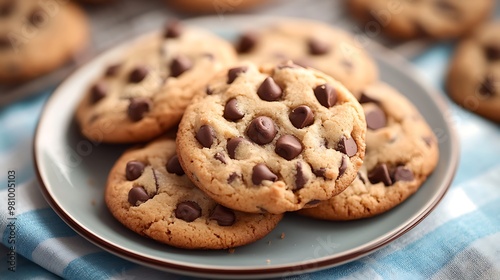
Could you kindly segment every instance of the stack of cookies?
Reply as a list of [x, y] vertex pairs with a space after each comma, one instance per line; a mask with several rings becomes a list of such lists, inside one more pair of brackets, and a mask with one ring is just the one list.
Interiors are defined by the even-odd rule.
[[109, 174], [105, 194], [106, 204], [115, 218], [130, 229], [142, 235], [179, 248], [198, 249], [227, 249], [251, 243], [263, 237], [274, 229], [284, 215], [293, 212], [312, 218], [331, 220], [351, 220], [371, 217], [388, 211], [416, 192], [436, 166], [438, 158], [437, 140], [432, 131], [414, 106], [396, 90], [378, 80], [377, 67], [372, 58], [348, 34], [318, 22], [288, 20], [243, 33], [233, 44], [208, 32], [174, 22], [169, 24], [161, 35], [150, 37], [131, 49], [122, 59], [107, 66], [100, 78], [90, 85], [77, 110], [76, 116], [84, 136], [94, 141], [110, 143], [139, 143], [119, 157]]

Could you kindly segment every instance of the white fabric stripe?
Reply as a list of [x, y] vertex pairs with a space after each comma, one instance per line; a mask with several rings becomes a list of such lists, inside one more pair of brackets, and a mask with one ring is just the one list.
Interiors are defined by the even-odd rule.
[[47, 239], [39, 244], [35, 249], [32, 254], [33, 261], [48, 270], [60, 276], [63, 276], [63, 271], [71, 261], [89, 254], [101, 251], [101, 249], [80, 237], [81, 236], [74, 236], [72, 237], [64, 237]]
[[[452, 261], [450, 261], [448, 265], [444, 267], [431, 278], [435, 280], [446, 279], [452, 279], [451, 273], [460, 275], [464, 277], [464, 279], [500, 279], [500, 252], [497, 246], [491, 246], [491, 244], [498, 244], [500, 237], [500, 233], [498, 233], [485, 237], [476, 241], [455, 256]], [[475, 250], [487, 261], [490, 266], [482, 272], [481, 270], [482, 275], [477, 275], [477, 269], [461, 265], [457, 268], [457, 264], [467, 264], [470, 260], [470, 252]], [[457, 271], [459, 269], [462, 271]]]
[[362, 259], [363, 261], [366, 265], [362, 269], [358, 270], [354, 273], [348, 275], [348, 276], [339, 279], [347, 280], [354, 279], [365, 279], [378, 280], [382, 280], [383, 278], [372, 268], [372, 264], [376, 262], [377, 261], [374, 256], [373, 254], [367, 256]]
[[[15, 191], [15, 199], [16, 205], [15, 216], [31, 211], [45, 208], [49, 207], [48, 203], [46, 202], [41, 193], [35, 180], [32, 180], [25, 183], [16, 186]], [[8, 189], [0, 191], [0, 199], [6, 202], [1, 204], [6, 206], [0, 208], [0, 233], [3, 233], [6, 227], [7, 223], [7, 218], [9, 218], [7, 206]]]

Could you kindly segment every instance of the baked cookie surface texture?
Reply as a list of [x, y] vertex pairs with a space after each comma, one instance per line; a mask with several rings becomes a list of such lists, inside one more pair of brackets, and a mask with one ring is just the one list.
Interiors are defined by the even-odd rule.
[[247, 244], [256, 241], [271, 232], [281, 219], [283, 215], [261, 214], [252, 214], [231, 210], [215, 202], [193, 185], [185, 175], [179, 164], [176, 154], [175, 140], [167, 138], [160, 138], [142, 147], [132, 148], [124, 153], [117, 161], [109, 174], [105, 194], [105, 200], [108, 207], [115, 218], [131, 230], [160, 242], [181, 248], [192, 249], [227, 249]]
[[237, 40], [236, 47], [241, 60], [249, 60], [258, 64], [269, 63], [280, 63], [287, 60], [292, 60], [297, 64], [306, 67], [311, 67], [321, 71], [339, 81], [353, 94], [358, 95], [361, 88], [377, 80], [378, 70], [374, 61], [363, 47], [363, 45], [346, 32], [323, 23], [304, 20], [283, 20], [272, 24], [244, 32]]
[[234, 51], [228, 42], [204, 30], [183, 26], [179, 23], [170, 23], [161, 36], [152, 36], [136, 41], [122, 59], [110, 63], [99, 78], [91, 85], [79, 105], [76, 115], [83, 135], [92, 140], [110, 143], [131, 143], [147, 141], [160, 135], [167, 130], [177, 125], [185, 109], [198, 89], [203, 88], [216, 72], [233, 63], [236, 59]]
[[229, 208], [256, 213], [260, 212], [281, 213], [308, 207], [320, 200], [325, 200], [345, 189], [355, 177], [364, 157], [366, 124], [361, 106], [348, 90], [331, 77], [312, 69], [306, 69], [291, 63], [259, 68], [248, 62], [222, 72], [209, 84], [206, 93], [201, 94], [197, 100], [189, 106], [180, 123], [176, 141], [180, 162], [193, 182], [215, 200]]
[[366, 115], [367, 128], [366, 141], [366, 153], [363, 165], [353, 183], [343, 192], [327, 201], [320, 202], [315, 208], [304, 209], [298, 212], [303, 215], [315, 218], [329, 220], [351, 220], [371, 217], [388, 211], [401, 203], [418, 190], [435, 168], [439, 157], [438, 145], [437, 140], [432, 130], [417, 110], [404, 96], [388, 85], [380, 83], [366, 87], [360, 100]]

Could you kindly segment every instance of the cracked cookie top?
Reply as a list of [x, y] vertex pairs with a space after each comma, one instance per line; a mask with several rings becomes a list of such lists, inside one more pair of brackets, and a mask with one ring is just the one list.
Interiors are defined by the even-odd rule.
[[167, 138], [160, 138], [143, 147], [134, 148], [125, 152], [117, 161], [111, 171], [108, 178], [105, 195], [106, 204], [115, 218], [130, 229], [140, 234], [161, 242], [180, 248], [197, 249], [224, 249], [244, 245], [260, 239], [271, 231], [281, 219], [283, 215], [261, 214], [251, 214], [233, 210], [225, 207], [212, 200], [189, 181], [179, 163], [176, 153], [175, 140]]
[[141, 40], [131, 47], [130, 51], [121, 59], [107, 65], [102, 74], [89, 88], [78, 107], [76, 115], [83, 135], [92, 140], [113, 143], [131, 143], [147, 141], [160, 135], [167, 130], [177, 125], [186, 107], [197, 90], [203, 88], [213, 75], [236, 60], [236, 55], [230, 44], [222, 39], [204, 30], [183, 26], [177, 22], [172, 22], [167, 25], [161, 36], [152, 36]]
[[178, 157], [187, 175], [199, 187], [215, 200], [228, 207], [248, 212], [260, 212], [281, 213], [300, 209], [329, 198], [345, 189], [355, 177], [364, 157], [366, 124], [361, 106], [348, 90], [334, 79], [316, 70], [306, 69], [291, 63], [281, 64], [273, 67], [265, 66], [260, 68], [248, 62], [220, 73], [187, 109], [181, 121], [177, 135]]
[[355, 180], [346, 190], [326, 201], [320, 202], [315, 208], [303, 209], [298, 213], [311, 217], [329, 220], [350, 220], [371, 217], [387, 211], [401, 203], [418, 190], [437, 165], [439, 154], [437, 139], [432, 130], [416, 108], [403, 96], [393, 88], [382, 83], [366, 87], [360, 100], [366, 115], [367, 128], [366, 141], [366, 152], [364, 162]]

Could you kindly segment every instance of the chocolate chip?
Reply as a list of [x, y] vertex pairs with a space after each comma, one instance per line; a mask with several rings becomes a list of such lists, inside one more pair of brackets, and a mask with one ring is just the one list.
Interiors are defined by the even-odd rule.
[[309, 107], [305, 105], [302, 105], [295, 108], [290, 112], [289, 117], [290, 120], [294, 127], [301, 129], [314, 123], [314, 115], [312, 111]]
[[243, 142], [248, 142], [247, 140], [242, 137], [234, 137], [236, 138], [231, 138], [227, 143], [226, 147], [230, 158], [233, 159], [237, 158], [235, 152], [239, 144]]
[[386, 164], [384, 163], [381, 164], [377, 166], [368, 173], [368, 177], [369, 181], [373, 184], [376, 184], [380, 182], [383, 182], [385, 186], [388, 186], [392, 185], [392, 181]]
[[112, 77], [116, 76], [121, 67], [121, 64], [114, 64], [116, 65], [112, 65], [107, 68], [105, 74], [106, 77]]
[[222, 163], [225, 164], [227, 163], [225, 157], [223, 153], [219, 152], [217, 152], [214, 156], [214, 158], [218, 160]]
[[13, 12], [15, 8], [16, 1], [14, 0], [7, 0], [9, 1], [4, 1], [4, 3], [2, 4], [0, 4], [0, 17], [6, 17], [13, 13]]
[[313, 170], [313, 174], [315, 174], [315, 176], [319, 177], [323, 177], [321, 178], [326, 179], [325, 172], [326, 174], [326, 168], [320, 168], [316, 170]]
[[216, 136], [215, 130], [210, 126], [208, 125], [202, 125], [199, 129], [196, 134], [196, 138], [201, 145], [206, 148], [210, 148], [212, 145]]
[[149, 196], [146, 192], [144, 188], [140, 186], [136, 186], [131, 188], [128, 194], [128, 202], [133, 206], [137, 206], [141, 203], [145, 202], [145, 201], [149, 200], [150, 197]]
[[180, 55], [173, 59], [170, 65], [170, 76], [174, 77], [178, 77], [186, 71], [192, 68], [193, 64], [191, 60], [187, 57], [182, 55]]
[[484, 97], [492, 97], [495, 93], [494, 82], [492, 77], [491, 76], [487, 76], [481, 84], [479, 89], [479, 93]]
[[296, 157], [301, 153], [303, 149], [302, 145], [298, 139], [294, 136], [290, 135], [281, 135], [283, 136], [279, 137], [276, 143], [275, 152], [280, 156], [288, 160], [294, 159]]
[[375, 130], [382, 128], [386, 126], [387, 122], [386, 116], [383, 110], [378, 106], [374, 106], [369, 108], [365, 108], [365, 114], [367, 126], [368, 129]]
[[175, 20], [173, 20], [168, 23], [165, 28], [164, 35], [165, 38], [177, 38], [181, 36], [183, 30], [182, 26], [179, 21]]
[[325, 42], [315, 38], [310, 38], [307, 43], [308, 45], [309, 53], [313, 55], [323, 55], [329, 52], [331, 47], [328, 43]]
[[108, 84], [104, 81], [99, 81], [93, 86], [92, 86], [91, 90], [92, 102], [95, 103], [97, 102], [106, 96], [108, 91]]
[[338, 143], [337, 145], [337, 149], [336, 150], [341, 152], [345, 154], [350, 157], [354, 156], [357, 152], [357, 145], [353, 138], [347, 138], [344, 136], [342, 136], [342, 137]]
[[371, 102], [375, 103], [379, 103], [380, 102], [376, 99], [372, 98], [365, 93], [361, 93], [361, 95], [359, 99], [359, 103], [363, 104], [364, 103], [371, 103]]
[[218, 203], [212, 211], [209, 218], [211, 220], [215, 220], [219, 226], [230, 226], [234, 224], [236, 220], [236, 216], [233, 210], [230, 209], [219, 204]]
[[150, 70], [146, 67], [141, 65], [133, 69], [129, 75], [129, 82], [134, 83], [138, 83], [142, 81], [148, 75], [149, 71]]
[[244, 117], [244, 113], [241, 112], [238, 107], [238, 103], [236, 99], [237, 98], [231, 98], [226, 104], [224, 110], [223, 117], [228, 120], [232, 121], [236, 121]]
[[47, 21], [48, 20], [48, 16], [46, 12], [43, 10], [39, 8], [34, 9], [29, 16], [29, 22], [35, 27], [40, 27], [44, 25]]
[[208, 86], [206, 86], [205, 91], [207, 95], [212, 95], [213, 94], [213, 90]]
[[252, 181], [254, 185], [259, 185], [263, 182], [262, 181], [266, 180], [274, 182], [277, 181], [278, 177], [264, 164], [258, 164], [253, 167], [252, 174]]
[[244, 66], [240, 66], [242, 67], [237, 67], [229, 69], [228, 72], [228, 77], [227, 84], [229, 84], [233, 83], [236, 78], [237, 78], [239, 74], [244, 73], [247, 71], [248, 71], [248, 67]]
[[500, 60], [500, 45], [496, 44], [498, 45], [490, 45], [485, 47], [485, 50], [486, 56], [489, 61]]
[[317, 86], [314, 90], [314, 93], [317, 99], [320, 103], [322, 106], [329, 108], [336, 104], [337, 99], [337, 95], [335, 90], [331, 85], [327, 84]]
[[398, 166], [394, 171], [393, 177], [393, 181], [395, 182], [400, 181], [410, 181], [414, 180], [414, 176], [412, 171], [409, 169], [403, 166]]
[[201, 216], [202, 212], [202, 210], [200, 206], [195, 202], [191, 201], [183, 201], [185, 202], [180, 202], [177, 206], [175, 210], [175, 217], [179, 219], [183, 220], [187, 222], [192, 222]]
[[338, 177], [341, 177], [345, 172], [348, 166], [347, 163], [348, 163], [348, 159], [344, 156], [342, 156], [341, 163], [339, 169], [339, 173]]
[[131, 120], [135, 122], [141, 120], [147, 112], [149, 112], [152, 106], [152, 104], [150, 100], [146, 98], [136, 97], [138, 98], [134, 98], [130, 99], [130, 103], [128, 109], [128, 115]]
[[273, 140], [277, 133], [277, 130], [273, 120], [271, 118], [264, 116], [259, 116], [253, 120], [250, 124], [247, 129], [247, 134], [250, 139], [254, 142], [260, 145], [268, 144]]
[[185, 173], [181, 166], [177, 155], [175, 155], [171, 157], [167, 162], [166, 168], [167, 172], [181, 176], [185, 174]]
[[8, 35], [0, 35], [0, 50], [6, 50], [10, 48], [11, 47], [11, 43], [8, 37], [6, 36]]
[[239, 175], [235, 172], [234, 172], [228, 177], [227, 181], [229, 185], [230, 184], [236, 180], [236, 179], [240, 177], [240, 175]]
[[307, 176], [304, 173], [303, 168], [301, 162], [297, 162], [296, 166], [295, 185], [295, 189], [293, 190], [298, 190], [303, 188], [307, 182], [308, 180]]
[[272, 77], [267, 77], [264, 81], [259, 87], [257, 91], [258, 96], [263, 100], [268, 101], [274, 101], [279, 100], [282, 95], [282, 90]]
[[256, 44], [258, 41], [258, 36], [256, 33], [252, 32], [247, 32], [242, 35], [239, 40], [236, 48], [239, 54], [240, 53], [247, 53], [252, 49], [253, 49]]
[[144, 170], [145, 166], [145, 164], [141, 162], [137, 161], [129, 161], [126, 166], [125, 174], [126, 178], [128, 181], [132, 181], [135, 180], [141, 176]]

